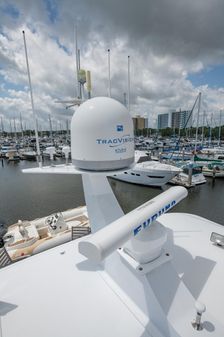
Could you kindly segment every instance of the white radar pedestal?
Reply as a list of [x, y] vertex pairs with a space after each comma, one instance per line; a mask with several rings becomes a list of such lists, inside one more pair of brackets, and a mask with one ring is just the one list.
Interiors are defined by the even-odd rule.
[[151, 225], [137, 235], [132, 237], [124, 246], [124, 251], [141, 264], [149, 263], [157, 258], [161, 255], [163, 246], [166, 242], [167, 238], [167, 233], [166, 228], [157, 221], [154, 221]]

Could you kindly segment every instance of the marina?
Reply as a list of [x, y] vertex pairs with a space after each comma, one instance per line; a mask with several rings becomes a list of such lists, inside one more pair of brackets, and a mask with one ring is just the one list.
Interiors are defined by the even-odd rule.
[[[56, 303], [48, 297], [64, 284], [63, 295], [60, 299], [62, 306], [57, 306], [57, 321], [62, 318], [62, 308], [66, 306], [71, 313], [76, 299], [75, 311], [90, 309], [86, 315], [97, 334], [113, 336], [114, 332], [108, 334], [117, 315], [122, 315], [128, 324], [120, 324], [116, 335], [166, 337], [169, 330], [169, 336], [196, 336], [198, 331], [203, 330], [203, 336], [210, 336], [211, 332], [216, 336], [222, 336], [224, 329], [221, 316], [222, 302], [216, 303], [223, 294], [224, 288], [220, 286], [218, 292], [213, 289], [223, 273], [222, 249], [224, 245], [224, 227], [206, 218], [183, 212], [166, 213], [178, 205], [184, 206], [182, 201], [190, 194], [193, 200], [202, 199], [203, 190], [199, 191], [200, 186], [194, 186], [189, 194], [186, 188], [179, 186], [161, 189], [144, 188], [155, 195], [147, 196], [146, 202], [138, 200], [139, 206], [125, 212], [121, 207], [120, 196], [124, 195], [130, 208], [130, 195], [138, 196], [137, 190], [132, 193], [124, 188], [130, 184], [112, 179], [110, 184], [107, 177], [122, 172], [128, 168], [134, 170], [137, 165], [135, 157], [133, 136], [126, 146], [121, 158], [117, 157], [117, 153], [106, 144], [98, 151], [99, 144], [95, 140], [94, 130], [99, 131], [96, 116], [100, 114], [104, 121], [110, 121], [107, 125], [107, 130], [112, 137], [117, 120], [122, 119], [126, 132], [133, 132], [132, 120], [126, 108], [118, 102], [110, 98], [101, 97], [92, 99], [82, 104], [73, 116], [71, 127], [71, 151], [72, 163], [54, 164], [51, 150], [49, 165], [22, 168], [24, 176], [30, 176], [36, 185], [35, 176], [39, 178], [53, 176], [59, 180], [64, 176], [82, 178], [83, 192], [87, 209], [81, 208], [51, 215], [45, 218], [32, 221], [18, 221], [1, 240], [1, 260], [4, 265], [0, 272], [4, 283], [12, 272], [19, 274], [20, 284], [24, 284], [24, 276], [31, 272], [32, 278], [26, 286], [27, 297], [21, 296], [18, 291], [11, 299], [11, 303], [3, 302], [1, 307], [8, 313], [1, 320], [1, 328], [4, 336], [13, 336], [18, 327], [17, 314], [30, 319], [29, 315], [35, 312], [44, 325], [36, 328], [32, 336], [39, 336], [44, 326], [44, 337], [48, 329], [56, 336], [60, 336], [61, 325], [66, 336], [72, 336], [73, 332], [66, 318], [72, 319], [70, 313], [58, 325], [54, 323], [55, 319], [49, 315]], [[56, 245], [50, 243], [68, 233], [70, 214], [75, 222], [85, 215], [85, 223], [89, 222], [91, 230], [69, 241], [62, 239], [62, 244]], [[80, 120], [89, 114], [89, 108], [92, 112], [92, 121], [89, 125], [94, 131], [88, 133], [88, 142], [85, 142], [85, 136], [78, 133]], [[44, 313], [49, 319], [43, 321], [42, 312], [34, 309], [42, 307], [38, 295], [33, 293], [33, 289], [40, 289], [48, 308]], [[79, 336], [90, 336], [93, 332], [83, 327], [82, 319], [76, 316], [75, 321]], [[30, 325], [26, 324], [20, 331], [24, 337], [30, 335]], [[41, 269], [52, 286], [50, 290], [40, 277]], [[89, 283], [95, 288], [94, 292], [85, 292], [83, 285]], [[37, 240], [45, 240], [47, 235], [50, 239], [42, 244], [47, 246], [41, 249], [42, 241], [35, 247]], [[96, 325], [98, 315], [106, 322], [102, 325]], [[35, 306], [31, 307], [27, 299], [31, 297], [35, 302]], [[17, 245], [17, 251], [10, 257], [10, 250]], [[1, 168], [3, 173], [8, 171], [10, 164]], [[212, 179], [212, 188], [215, 189], [218, 180]], [[4, 295], [8, 298], [10, 289], [6, 286]], [[81, 157], [78, 145], [81, 141], [83, 145]], [[141, 195], [144, 186], [138, 185]], [[200, 278], [192, 274], [200, 271]], [[172, 315], [177, 309], [180, 316]], [[108, 308], [108, 316], [102, 308]], [[22, 255], [17, 252], [24, 248]], [[71, 292], [74, 281], [76, 286]], [[208, 260], [212, 254], [214, 260]], [[147, 308], [153, 303], [152, 309]], [[108, 107], [108, 114], [104, 113]], [[114, 121], [111, 126], [111, 117]], [[129, 312], [135, 312], [134, 316]], [[57, 268], [53, 267], [56, 262]]]
[[224, 116], [224, 73], [222, 32], [224, 4], [205, 0], [203, 4], [171, 2], [135, 1], [104, 3], [75, 0], [30, 2], [28, 7], [21, 2], [5, 0], [0, 9], [1, 20], [0, 33], [0, 182], [0, 337], [224, 337], [223, 313], [224, 309]]
[[[47, 176], [41, 175], [29, 176], [22, 173], [21, 169], [36, 167], [36, 162], [19, 161], [20, 163], [5, 165], [4, 167], [0, 166], [0, 176], [1, 192], [5, 197], [1, 199], [0, 208], [1, 222], [9, 225], [15, 223], [20, 219], [29, 220], [49, 215], [54, 212], [63, 211], [67, 209], [85, 205], [85, 202], [82, 185], [81, 176], [59, 176]], [[177, 205], [175, 211], [197, 214], [224, 225], [223, 217], [222, 204], [224, 201], [224, 179], [217, 179], [213, 181], [212, 177], [208, 177], [206, 184], [195, 187], [189, 191], [189, 196], [181, 205]], [[147, 200], [157, 195], [171, 186], [166, 185], [162, 188], [136, 185], [119, 181], [109, 178], [112, 187], [125, 213], [130, 211]], [[62, 159], [59, 158], [53, 163], [58, 164], [66, 162]], [[45, 161], [46, 165], [51, 161]]]

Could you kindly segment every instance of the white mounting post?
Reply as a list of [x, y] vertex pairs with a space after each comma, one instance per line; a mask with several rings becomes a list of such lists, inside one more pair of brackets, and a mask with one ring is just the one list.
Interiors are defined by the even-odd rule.
[[67, 166], [68, 164], [69, 154], [71, 151], [70, 147], [69, 146], [65, 146], [62, 148], [62, 152], [65, 154], [66, 164]]
[[110, 66], [110, 49], [108, 49], [108, 96], [111, 97], [111, 81]]
[[48, 147], [47, 146], [46, 151], [50, 156], [51, 166], [53, 166], [53, 162], [55, 153], [55, 147], [51, 146], [52, 147]]
[[79, 82], [79, 77], [80, 63], [79, 58], [78, 41], [78, 29], [76, 24], [75, 29], [75, 47], [76, 63], [76, 68], [77, 84], [77, 97], [81, 98], [81, 86]]
[[193, 326], [195, 330], [202, 330], [203, 328], [203, 326], [201, 322], [202, 314], [206, 311], [206, 307], [203, 303], [199, 302], [197, 302], [195, 303], [196, 313], [196, 319], [192, 322], [192, 326]]
[[130, 56], [128, 56], [128, 108], [127, 106], [129, 113], [130, 111]]

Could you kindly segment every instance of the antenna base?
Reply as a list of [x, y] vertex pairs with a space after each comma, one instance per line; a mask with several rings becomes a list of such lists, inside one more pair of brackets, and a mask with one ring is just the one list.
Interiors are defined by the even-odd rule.
[[133, 237], [126, 243], [123, 250], [138, 262], [142, 264], [148, 263], [156, 259], [161, 255], [163, 247], [167, 240], [167, 232], [165, 227], [158, 221], [154, 221], [150, 226], [143, 231], [139, 232], [139, 234]]

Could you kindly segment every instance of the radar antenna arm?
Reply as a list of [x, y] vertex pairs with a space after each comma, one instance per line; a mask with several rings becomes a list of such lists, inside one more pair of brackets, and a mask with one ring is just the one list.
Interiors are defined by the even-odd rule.
[[148, 227], [161, 215], [167, 212], [188, 195], [186, 188], [178, 186], [179, 187], [173, 187], [154, 198], [127, 214], [98, 231], [88, 238], [79, 242], [79, 252], [93, 262], [98, 263], [103, 260], [113, 252], [120, 247], [133, 236], [138, 235], [138, 233]]

